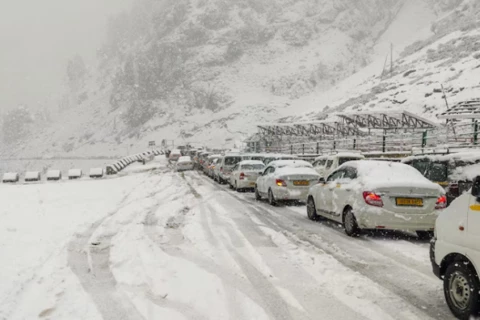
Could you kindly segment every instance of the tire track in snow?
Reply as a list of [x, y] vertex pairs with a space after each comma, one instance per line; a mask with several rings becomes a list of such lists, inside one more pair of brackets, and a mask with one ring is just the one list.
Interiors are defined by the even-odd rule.
[[[219, 190], [223, 190], [227, 194], [239, 201], [244, 202], [252, 208], [252, 213], [265, 224], [278, 232], [282, 232], [291, 240], [303, 246], [307, 243], [329, 254], [346, 267], [368, 278], [381, 287], [399, 297], [407, 309], [414, 307], [417, 314], [423, 314], [434, 319], [451, 319], [451, 315], [440, 297], [427, 299], [428, 292], [419, 296], [417, 288], [421, 291], [427, 281], [432, 278], [407, 265], [403, 265], [394, 260], [393, 266], [389, 257], [385, 257], [372, 249], [355, 242], [356, 239], [346, 239], [337, 231], [318, 229], [318, 225], [306, 219], [299, 219], [299, 215], [295, 212], [295, 219], [291, 218], [291, 213], [285, 214], [288, 208], [277, 207], [275, 211], [263, 204], [251, 199], [247, 199], [228, 191], [227, 189], [205, 179], [213, 186]], [[416, 278], [414, 282], [404, 281], [405, 275]], [[318, 236], [319, 231], [327, 231], [327, 235], [322, 237]], [[395, 308], [397, 316], [401, 308]], [[390, 274], [390, 270], [400, 274]], [[391, 309], [388, 305], [382, 308]]]

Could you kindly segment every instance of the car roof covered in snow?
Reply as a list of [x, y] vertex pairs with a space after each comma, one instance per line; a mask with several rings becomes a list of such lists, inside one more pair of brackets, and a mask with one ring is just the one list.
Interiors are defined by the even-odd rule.
[[358, 177], [364, 182], [370, 185], [379, 186], [391, 185], [397, 182], [406, 183], [413, 187], [420, 187], [435, 188], [443, 192], [443, 190], [439, 185], [432, 182], [426, 178], [416, 169], [408, 165], [401, 163], [381, 161], [365, 160], [360, 160], [358, 161], [354, 161], [348, 162], [339, 167], [336, 171], [348, 167], [356, 168]]
[[457, 160], [461, 160], [469, 162], [469, 161], [476, 162], [474, 161], [480, 160], [480, 151], [472, 151], [468, 152], [464, 152], [454, 153], [442, 155], [418, 155], [407, 157], [402, 160], [402, 162], [406, 162], [411, 161], [417, 159], [428, 159], [432, 161], [444, 161]]
[[279, 168], [283, 167], [298, 168], [303, 168], [301, 167], [308, 168], [313, 168], [312, 164], [306, 161], [302, 160], [278, 160], [270, 163], [269, 165], [272, 166]]
[[177, 149], [175, 149], [171, 151], [171, 154], [181, 154], [181, 150]]
[[262, 161], [256, 160], [244, 160], [239, 163], [239, 165], [263, 165], [264, 167], [264, 163]]
[[277, 168], [274, 174], [275, 176], [280, 177], [284, 176], [282, 177], [293, 175], [307, 175], [319, 178], [320, 176], [313, 168], [309, 167], [279, 167], [281, 168]]
[[209, 159], [219, 158], [223, 156], [220, 154], [212, 154], [214, 155], [209, 155], [208, 158]]

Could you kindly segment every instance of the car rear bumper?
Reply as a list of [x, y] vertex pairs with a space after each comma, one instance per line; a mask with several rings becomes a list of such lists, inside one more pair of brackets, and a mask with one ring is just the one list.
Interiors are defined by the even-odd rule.
[[237, 183], [237, 188], [244, 189], [254, 189], [255, 187], [256, 181], [250, 180], [238, 180]]
[[306, 201], [308, 196], [309, 191], [309, 187], [297, 187], [293, 188], [287, 187], [274, 187], [272, 190], [274, 196], [276, 200], [289, 200]]
[[433, 237], [430, 243], [430, 259], [432, 267], [432, 270], [436, 277], [437, 276], [441, 280], [440, 267], [436, 262], [435, 257], [435, 249], [436, 239], [434, 238]]
[[389, 211], [379, 208], [372, 208], [374, 207], [359, 211], [355, 211], [356, 217], [360, 228], [367, 229], [380, 229], [404, 231], [433, 231], [435, 226], [435, 222], [437, 218], [437, 213], [421, 214], [401, 214]]
[[194, 169], [193, 165], [190, 165], [186, 166], [177, 166], [177, 171], [193, 170]]

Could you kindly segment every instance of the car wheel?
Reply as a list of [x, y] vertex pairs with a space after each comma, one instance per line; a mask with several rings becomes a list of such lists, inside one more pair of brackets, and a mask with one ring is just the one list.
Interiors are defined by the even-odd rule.
[[434, 237], [434, 232], [430, 231], [416, 231], [416, 233], [419, 239], [424, 240], [429, 240]]
[[360, 232], [360, 230], [357, 223], [356, 218], [351, 208], [347, 208], [344, 213], [343, 222], [345, 231], [348, 236], [353, 237], [359, 236]]
[[260, 201], [262, 198], [257, 188], [257, 187], [256, 185], [254, 190], [255, 194], [255, 199], [258, 201]]
[[312, 197], [309, 197], [307, 201], [307, 214], [309, 219], [313, 221], [315, 221], [319, 220], [319, 217], [316, 211], [316, 208], [315, 203]]
[[471, 264], [463, 261], [457, 261], [450, 264], [447, 269], [444, 278], [444, 290], [445, 298], [450, 309], [455, 316], [460, 319], [469, 319], [478, 316], [480, 307], [479, 291], [480, 287], [478, 277], [476, 273], [471, 266]]
[[274, 197], [273, 193], [271, 189], [269, 189], [268, 194], [268, 201], [270, 205], [275, 206], [277, 205], [277, 203]]

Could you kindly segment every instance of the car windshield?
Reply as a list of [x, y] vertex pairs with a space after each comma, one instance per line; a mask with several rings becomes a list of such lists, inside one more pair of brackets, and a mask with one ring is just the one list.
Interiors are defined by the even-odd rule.
[[224, 164], [228, 166], [231, 166], [236, 164], [242, 161], [242, 158], [240, 157], [226, 157], [224, 161]]
[[347, 162], [352, 161], [356, 161], [361, 159], [362, 158], [354, 157], [340, 157], [339, 160], [339, 166]]
[[259, 164], [246, 164], [241, 166], [241, 170], [261, 170], [266, 166]]

